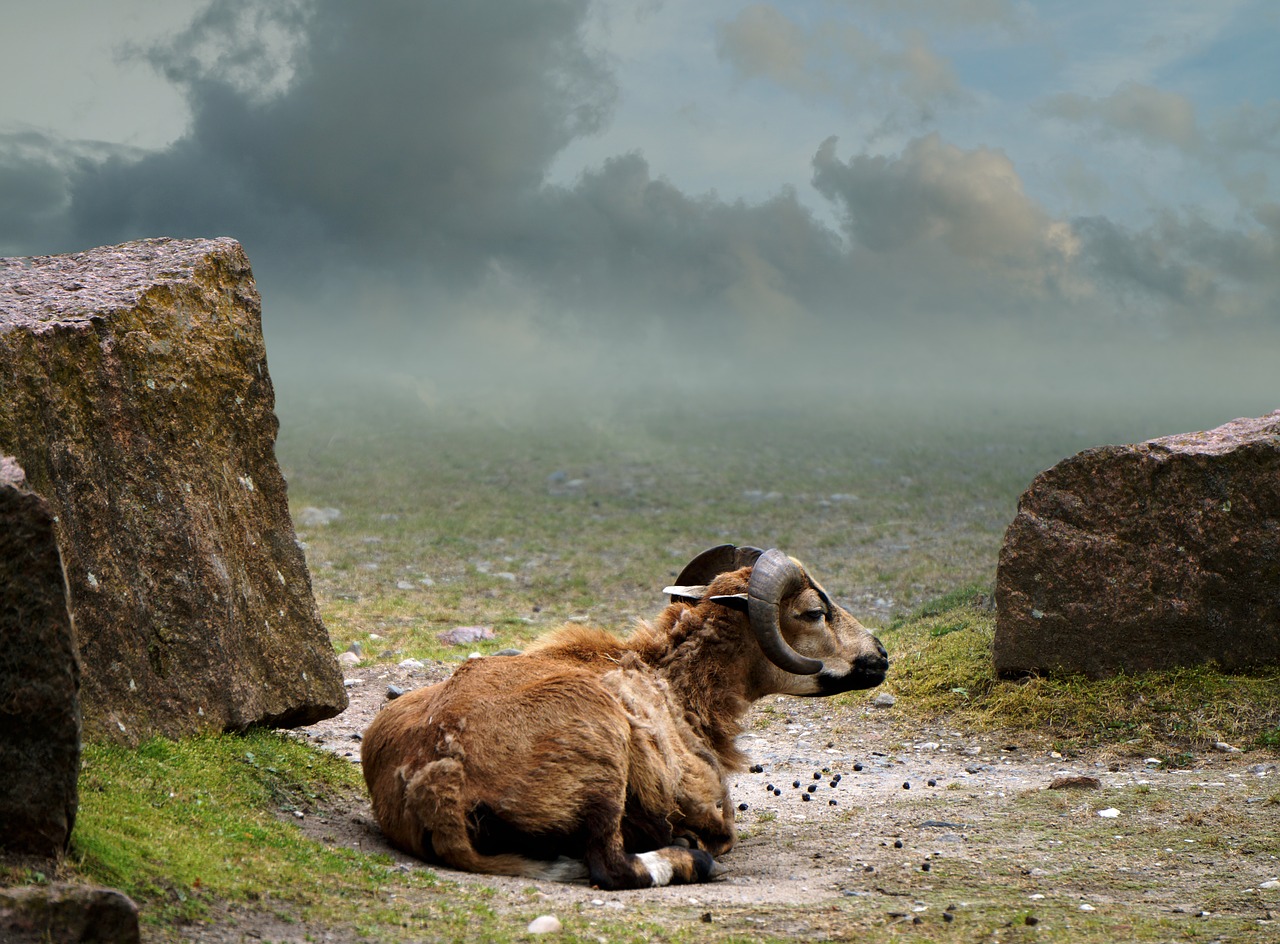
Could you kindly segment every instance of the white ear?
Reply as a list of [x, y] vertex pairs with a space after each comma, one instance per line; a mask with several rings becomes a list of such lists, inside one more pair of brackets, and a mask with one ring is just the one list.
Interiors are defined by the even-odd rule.
[[662, 593], [673, 596], [673, 600], [682, 600], [695, 603], [699, 601], [706, 592], [706, 586], [669, 586], [663, 588]]
[[749, 597], [747, 593], [742, 594], [713, 596], [708, 599], [712, 602], [740, 612], [747, 612]]

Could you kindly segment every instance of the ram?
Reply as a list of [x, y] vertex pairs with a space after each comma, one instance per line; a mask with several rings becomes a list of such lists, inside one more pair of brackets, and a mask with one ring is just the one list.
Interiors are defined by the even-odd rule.
[[445, 681], [412, 692], [384, 706], [364, 734], [361, 759], [377, 822], [392, 844], [420, 858], [468, 871], [567, 881], [585, 878], [601, 888], [620, 889], [709, 880], [724, 871], [714, 858], [730, 850], [735, 840], [734, 812], [728, 789], [729, 776], [747, 763], [736, 742], [751, 703], [765, 695], [825, 696], [879, 685], [889, 665], [880, 641], [827, 595], [800, 563], [779, 551], [722, 545], [699, 554], [681, 573], [664, 610], [624, 640], [604, 631], [573, 625], [557, 630], [520, 655], [468, 660]]

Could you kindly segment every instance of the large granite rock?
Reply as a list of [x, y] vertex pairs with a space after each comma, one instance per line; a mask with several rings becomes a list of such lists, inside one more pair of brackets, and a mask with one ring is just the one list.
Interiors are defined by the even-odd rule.
[[1161, 438], [1134, 445], [1095, 448], [1076, 455], [1038, 476], [1021, 498], [1000, 555], [996, 591], [997, 619], [993, 651], [996, 669], [1005, 676], [1029, 673], [1083, 673], [1092, 677], [1210, 663], [1232, 671], [1280, 664], [1280, 413], [1235, 421], [1209, 431]]
[[140, 941], [137, 905], [122, 892], [99, 887], [53, 884], [0, 890], [0, 940], [7, 944], [135, 944]]
[[62, 565], [55, 537], [53, 515], [46, 501], [26, 489], [22, 470], [10, 457], [0, 456], [0, 789], [0, 849], [55, 858], [67, 847], [77, 808], [81, 723], [79, 697], [80, 669]]
[[285, 484], [273, 454], [277, 423], [261, 328], [260, 303], [247, 258], [236, 241], [158, 239], [61, 256], [0, 259], [0, 449], [18, 457], [33, 488], [53, 505], [84, 669], [81, 696], [86, 734], [133, 742], [153, 734], [176, 736], [205, 729], [301, 725], [332, 716], [347, 705], [338, 664], [313, 599], [308, 571], [288, 513]]

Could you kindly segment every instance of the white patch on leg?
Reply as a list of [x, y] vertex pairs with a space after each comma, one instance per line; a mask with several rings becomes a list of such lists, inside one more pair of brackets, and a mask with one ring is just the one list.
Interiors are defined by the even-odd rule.
[[657, 851], [651, 851], [637, 856], [644, 864], [650, 875], [655, 887], [669, 885], [674, 873], [672, 864]]

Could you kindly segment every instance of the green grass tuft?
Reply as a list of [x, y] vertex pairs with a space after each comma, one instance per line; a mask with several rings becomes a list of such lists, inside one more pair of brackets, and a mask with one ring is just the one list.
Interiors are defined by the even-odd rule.
[[909, 617], [896, 621], [880, 634], [894, 659], [888, 686], [900, 699], [901, 709], [933, 717], [949, 715], [955, 724], [987, 730], [1002, 728], [1047, 734], [1068, 748], [1099, 744], [1161, 756], [1170, 767], [1184, 764], [1189, 749], [1202, 749], [1222, 740], [1242, 748], [1277, 748], [1280, 718], [1280, 670], [1250, 675], [1228, 675], [1207, 666], [1093, 680], [1077, 676], [1006, 681], [996, 677], [991, 655], [995, 618], [988, 593], [979, 587], [967, 587], [923, 606]]
[[[123, 890], [144, 905], [143, 913], [150, 921], [165, 923], [198, 920], [206, 914], [209, 901], [253, 902], [269, 894], [286, 913], [305, 916], [317, 905], [331, 906], [335, 884], [340, 887], [338, 899], [367, 906], [374, 902], [378, 888], [387, 882], [391, 860], [315, 843], [279, 814], [309, 813], [324, 793], [350, 793], [360, 788], [358, 771], [351, 765], [276, 733], [259, 731], [241, 735], [208, 736], [179, 742], [153, 739], [136, 750], [91, 744], [84, 746], [79, 812], [68, 859], [81, 877]], [[414, 881], [398, 875], [398, 880], [427, 888], [434, 882], [430, 876]]]

